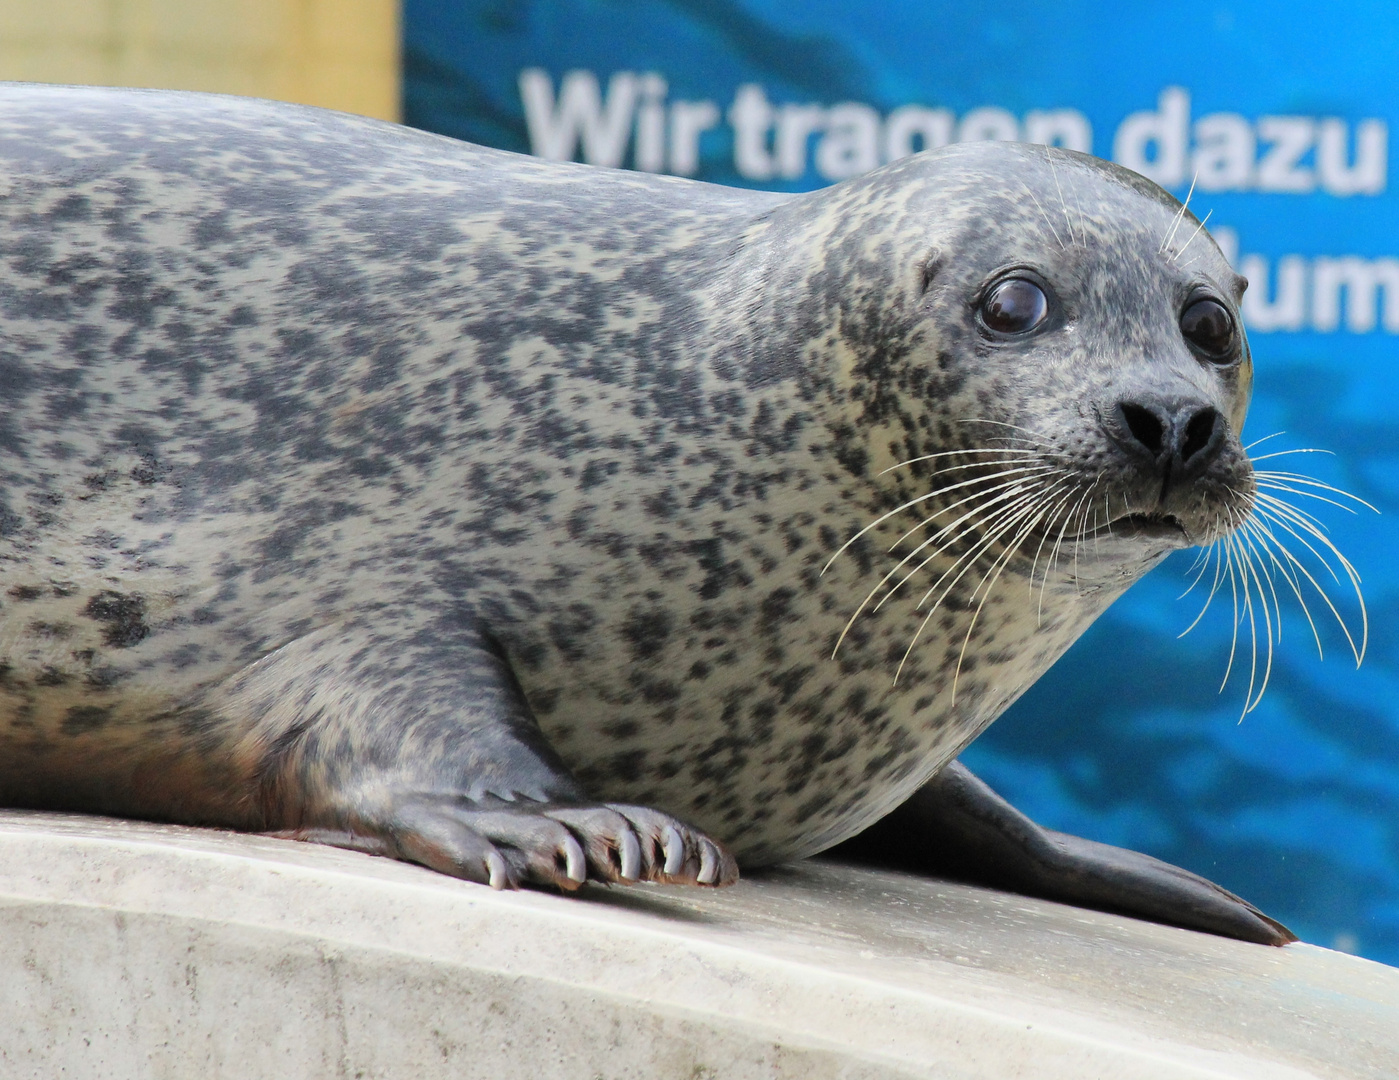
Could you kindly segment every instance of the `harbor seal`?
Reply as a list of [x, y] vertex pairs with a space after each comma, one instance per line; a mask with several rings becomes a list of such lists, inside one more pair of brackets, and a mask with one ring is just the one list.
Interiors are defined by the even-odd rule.
[[1137, 175], [1082, 155], [1009, 144], [966, 145], [917, 156], [822, 191], [792, 197], [530, 159], [377, 122], [301, 107], [193, 94], [9, 86], [0, 115], [0, 486], [0, 802], [291, 834], [368, 848], [494, 886], [642, 880], [726, 884], [739, 870], [828, 850], [906, 804], [896, 848], [924, 858], [949, 845], [1025, 889], [1263, 941], [1287, 940], [1286, 930], [1208, 882], [1151, 860], [1036, 830], [956, 765], [953, 759], [1134, 580], [1174, 549], [1218, 538], [1248, 513], [1252, 472], [1239, 440], [1252, 374], [1237, 307], [1243, 284], [1177, 201]]

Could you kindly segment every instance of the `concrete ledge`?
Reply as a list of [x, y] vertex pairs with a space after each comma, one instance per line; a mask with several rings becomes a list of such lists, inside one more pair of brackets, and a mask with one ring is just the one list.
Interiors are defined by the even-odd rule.
[[589, 889], [583, 898], [497, 893], [388, 860], [263, 838], [79, 817], [4, 812], [0, 814], [0, 1077], [76, 1077], [619, 1078], [1017, 1077], [1131, 1080], [1206, 1078], [1394, 1077], [1399, 1071], [1399, 970], [1306, 945], [1269, 949], [957, 885], [817, 863], [752, 877], [722, 893], [669, 888]]

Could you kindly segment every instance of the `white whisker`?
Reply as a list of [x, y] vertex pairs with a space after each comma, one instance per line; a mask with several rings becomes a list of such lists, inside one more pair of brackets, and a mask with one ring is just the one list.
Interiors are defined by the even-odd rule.
[[[1194, 240], [1204, 229], [1212, 213], [1211, 209], [1200, 222], [1185, 244], [1171, 258], [1172, 263], [1177, 261], [1186, 251]], [[1196, 261], [1192, 259], [1191, 262]]]
[[1186, 198], [1174, 216], [1169, 230], [1158, 248], [1158, 254], [1164, 252], [1169, 246], [1173, 239], [1176, 232], [1186, 213], [1198, 179], [1198, 169], [1193, 177]]

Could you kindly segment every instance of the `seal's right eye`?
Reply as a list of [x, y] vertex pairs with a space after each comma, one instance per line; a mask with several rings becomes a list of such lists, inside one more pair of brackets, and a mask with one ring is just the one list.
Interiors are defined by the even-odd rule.
[[1043, 290], [1034, 282], [1024, 278], [1011, 278], [995, 284], [982, 301], [979, 312], [982, 323], [990, 330], [1005, 334], [1021, 334], [1032, 330], [1045, 320], [1049, 310], [1048, 300]]

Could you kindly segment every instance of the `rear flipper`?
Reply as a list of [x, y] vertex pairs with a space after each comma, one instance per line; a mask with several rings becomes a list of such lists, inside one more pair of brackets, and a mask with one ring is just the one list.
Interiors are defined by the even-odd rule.
[[725, 885], [738, 879], [737, 863], [721, 844], [673, 817], [651, 808], [598, 802], [582, 789], [540, 731], [502, 649], [478, 628], [455, 623], [393, 641], [374, 631], [330, 627], [296, 640], [250, 667], [210, 704], [220, 713], [251, 724], [257, 762], [259, 817], [266, 832], [395, 857], [498, 888], [538, 885], [574, 890], [587, 880], [615, 883], [653, 882]]
[[1295, 934], [1245, 901], [1200, 876], [1139, 853], [1044, 829], [1017, 811], [955, 760], [893, 813], [828, 853], [837, 858], [952, 878], [1052, 900], [1269, 945], [1282, 945], [1298, 940]]

